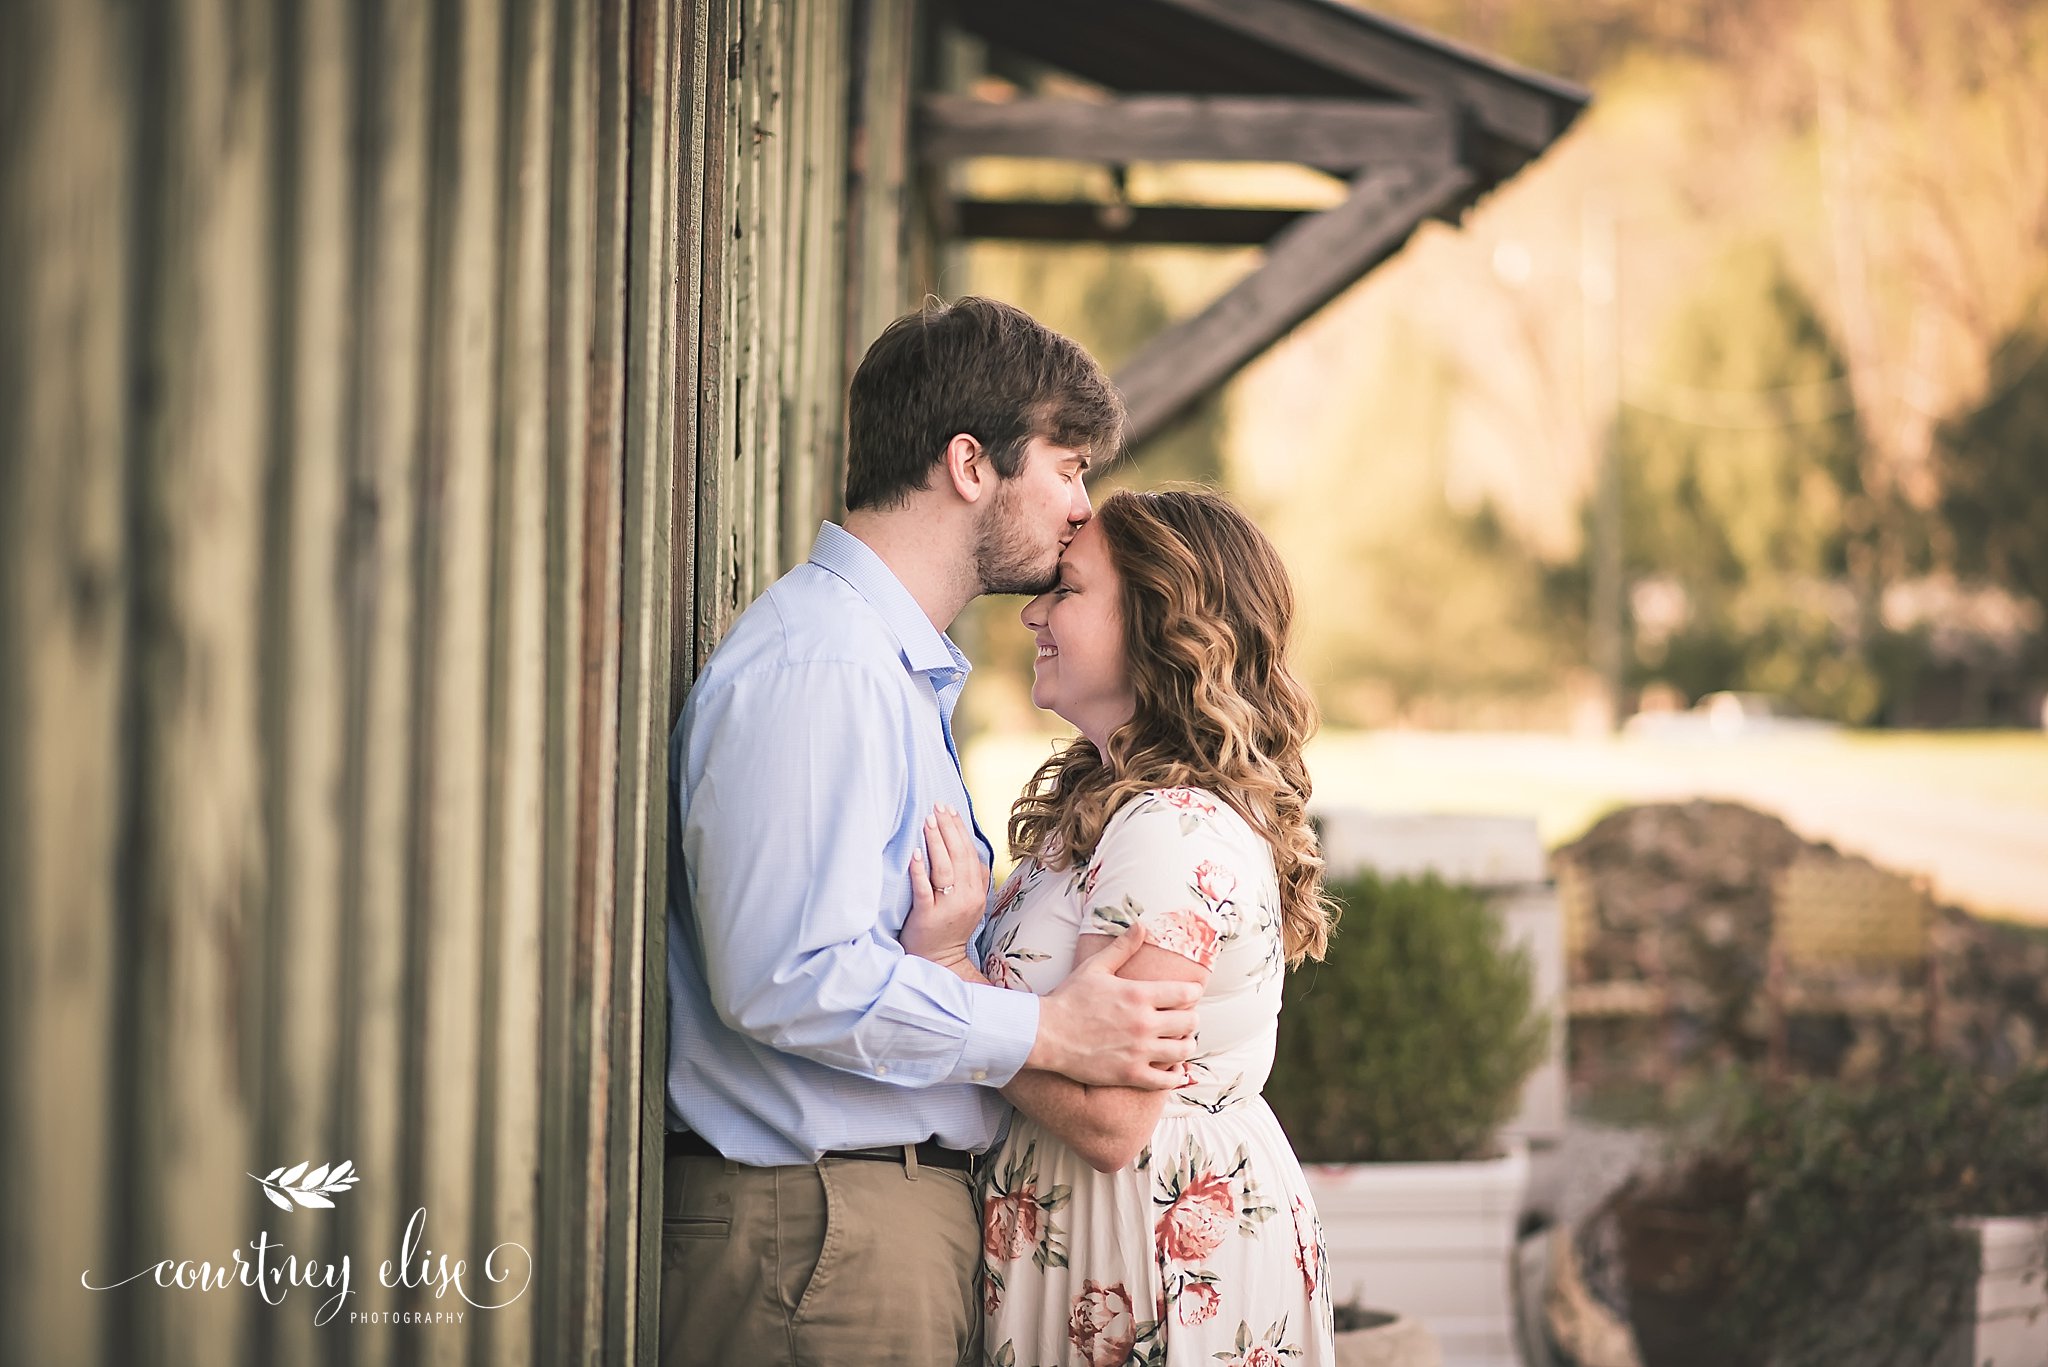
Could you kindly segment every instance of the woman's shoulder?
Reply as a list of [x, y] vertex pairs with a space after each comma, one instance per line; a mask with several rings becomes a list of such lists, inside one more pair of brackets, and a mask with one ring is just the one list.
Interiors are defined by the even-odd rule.
[[1210, 789], [1187, 787], [1165, 787], [1141, 791], [1123, 804], [1105, 827], [1093, 859], [1077, 883], [1085, 914], [1083, 932], [1115, 933], [1143, 916], [1159, 944], [1208, 966], [1220, 946], [1264, 928], [1250, 908], [1270, 904], [1275, 887], [1272, 849], [1231, 804]]
[[1141, 832], [1157, 835], [1198, 836], [1229, 840], [1257, 836], [1234, 806], [1210, 789], [1180, 786], [1148, 789], [1137, 793], [1123, 803], [1105, 825], [1102, 839], [1106, 842], [1118, 834], [1136, 837]]

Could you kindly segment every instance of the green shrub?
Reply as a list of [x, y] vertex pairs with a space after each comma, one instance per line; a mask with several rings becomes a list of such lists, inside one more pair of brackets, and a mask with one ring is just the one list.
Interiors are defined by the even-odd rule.
[[1330, 887], [1345, 909], [1325, 962], [1296, 970], [1286, 986], [1275, 1065], [1265, 1093], [1304, 1162], [1449, 1161], [1489, 1156], [1499, 1127], [1515, 1112], [1521, 1086], [1545, 1052], [1548, 1023], [1533, 1007], [1533, 975], [1524, 952], [1504, 945], [1499, 921], [1478, 892], [1430, 879], [1386, 881], [1368, 875]]
[[[1976, 1314], [1973, 1245], [1954, 1222], [1962, 1217], [2048, 1213], [2048, 1069], [1992, 1080], [1926, 1057], [1879, 1082], [1802, 1081], [1795, 1090], [1739, 1070], [1719, 1080], [1712, 1112], [1683, 1146], [1684, 1160], [1663, 1182], [1636, 1192], [1628, 1204], [1668, 1219], [1673, 1210], [1692, 1211], [1712, 1234], [1695, 1248], [1690, 1304], [1632, 1305], [1647, 1362], [1652, 1338], [1690, 1343], [1703, 1361], [1751, 1360], [1779, 1367], [1917, 1367], [1944, 1359]], [[1656, 1250], [1630, 1247], [1631, 1298], [1653, 1270]], [[1669, 1318], [1661, 1327], [1642, 1323], [1646, 1310]]]
[[1783, 1096], [1765, 1084], [1752, 1088], [1728, 1120], [1718, 1156], [1743, 1168], [1749, 1188], [1734, 1248], [1725, 1323], [1750, 1344], [1768, 1344], [1778, 1367], [1807, 1367], [1851, 1359], [1872, 1365], [1931, 1361], [1946, 1337], [1976, 1313], [1967, 1242], [1952, 1223], [1958, 1217], [2038, 1214], [2048, 1210], [2048, 1070], [1992, 1081], [1927, 1058], [1880, 1084], [1818, 1083]]

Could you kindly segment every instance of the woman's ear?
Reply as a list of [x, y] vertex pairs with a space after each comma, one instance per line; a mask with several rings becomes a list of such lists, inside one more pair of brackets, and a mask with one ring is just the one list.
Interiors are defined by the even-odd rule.
[[943, 459], [944, 474], [960, 498], [971, 505], [992, 491], [997, 475], [980, 442], [971, 435], [960, 433], [953, 436], [947, 444]]

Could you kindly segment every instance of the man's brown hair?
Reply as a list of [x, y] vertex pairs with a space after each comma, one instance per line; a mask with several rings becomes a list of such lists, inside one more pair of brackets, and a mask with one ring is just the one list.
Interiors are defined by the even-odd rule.
[[1099, 463], [1117, 454], [1126, 420], [1122, 399], [1103, 371], [1082, 347], [1011, 305], [970, 295], [947, 305], [936, 300], [890, 324], [869, 348], [849, 385], [846, 509], [899, 505], [912, 491], [925, 488], [952, 437], [965, 433], [982, 444], [1002, 479], [1016, 476], [1031, 437], [1086, 452]]

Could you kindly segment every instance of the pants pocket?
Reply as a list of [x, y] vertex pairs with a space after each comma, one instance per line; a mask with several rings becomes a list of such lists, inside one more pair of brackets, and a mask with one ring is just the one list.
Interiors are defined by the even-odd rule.
[[865, 1363], [931, 1367], [978, 1359], [968, 1355], [981, 1319], [974, 1275], [982, 1246], [971, 1190], [962, 1173], [926, 1169], [912, 1182], [900, 1165], [828, 1158], [820, 1166], [823, 1190], [829, 1194], [829, 1225], [821, 1256], [791, 1322], [800, 1361], [816, 1363]]
[[836, 1191], [830, 1165], [821, 1163], [803, 1172], [804, 1176], [814, 1177], [822, 1207], [812, 1218], [822, 1217], [822, 1237], [813, 1245], [819, 1249], [816, 1262], [801, 1279], [801, 1285], [791, 1302], [793, 1315], [800, 1320], [828, 1285], [845, 1235], [843, 1199]]
[[664, 1167], [665, 1183], [662, 1230], [664, 1239], [727, 1240], [732, 1233], [733, 1193], [716, 1175], [702, 1170], [706, 1165], [671, 1158]]

